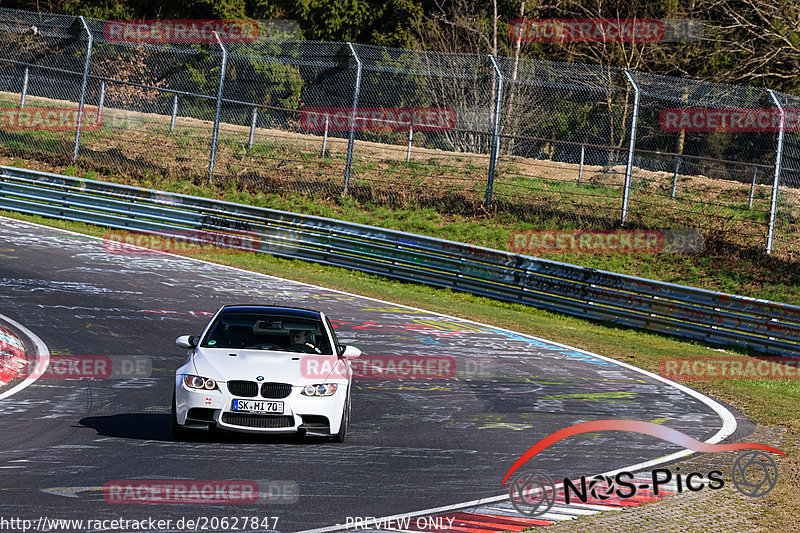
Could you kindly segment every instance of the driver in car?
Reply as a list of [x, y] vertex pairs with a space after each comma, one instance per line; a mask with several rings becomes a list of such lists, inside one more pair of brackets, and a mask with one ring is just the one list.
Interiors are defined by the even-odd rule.
[[292, 351], [296, 351], [313, 354], [318, 354], [322, 352], [306, 339], [306, 333], [302, 330], [292, 330], [290, 333], [290, 346], [287, 348]]

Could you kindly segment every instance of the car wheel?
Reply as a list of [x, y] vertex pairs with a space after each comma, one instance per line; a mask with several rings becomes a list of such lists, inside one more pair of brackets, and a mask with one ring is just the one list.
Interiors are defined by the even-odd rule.
[[171, 435], [174, 441], [185, 441], [189, 439], [191, 435], [191, 431], [179, 425], [177, 421], [176, 394], [173, 392], [171, 411]]
[[338, 433], [334, 435], [332, 440], [338, 443], [342, 443], [345, 441], [349, 425], [351, 404], [349, 390], [345, 406], [343, 410], [342, 418], [340, 426]]

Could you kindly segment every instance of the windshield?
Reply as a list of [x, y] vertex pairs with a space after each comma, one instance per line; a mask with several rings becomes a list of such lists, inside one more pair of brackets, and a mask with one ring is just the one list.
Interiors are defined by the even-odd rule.
[[330, 343], [321, 321], [296, 317], [259, 313], [222, 313], [216, 319], [201, 342], [200, 347], [276, 350], [306, 353], [332, 354]]

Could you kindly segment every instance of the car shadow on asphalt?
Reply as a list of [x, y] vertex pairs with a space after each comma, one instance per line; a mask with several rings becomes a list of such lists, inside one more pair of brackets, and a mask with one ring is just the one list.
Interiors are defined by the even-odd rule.
[[[78, 421], [82, 426], [93, 429], [100, 435], [115, 438], [139, 440], [174, 441], [170, 433], [171, 421], [171, 414], [147, 413], [131, 413], [105, 416], [86, 417]], [[275, 435], [269, 436], [242, 434], [230, 432], [214, 431], [197, 431], [183, 443], [218, 443], [222, 444], [233, 443], [256, 444], [288, 444], [297, 445], [326, 443], [327, 439], [315, 438], [304, 438], [298, 435]]]

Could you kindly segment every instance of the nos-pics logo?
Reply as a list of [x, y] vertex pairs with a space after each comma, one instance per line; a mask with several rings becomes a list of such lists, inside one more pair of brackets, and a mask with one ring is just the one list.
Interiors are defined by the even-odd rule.
[[[632, 498], [642, 491], [658, 496], [671, 483], [679, 493], [686, 490], [694, 492], [706, 489], [717, 490], [726, 486], [722, 471], [680, 473], [677, 467], [674, 472], [665, 468], [652, 469], [649, 476], [636, 478], [632, 472], [620, 471], [610, 475], [582, 476], [577, 480], [566, 478], [558, 484], [543, 470], [526, 470], [516, 474], [509, 486], [509, 498], [516, 511], [528, 516], [539, 516], [548, 512], [559, 498], [559, 488], [563, 503], [600, 503], [604, 501]], [[747, 450], [734, 460], [730, 476], [733, 484], [741, 494], [751, 497], [760, 497], [769, 493], [777, 483], [778, 469], [774, 460], [763, 451], [784, 455], [781, 451], [766, 445], [754, 443], [712, 444], [699, 441], [679, 431], [649, 422], [630, 420], [602, 420], [577, 424], [560, 430], [546, 437], [525, 452], [512, 466], [503, 478], [501, 486], [505, 484], [518, 469], [533, 457], [556, 442], [581, 433], [604, 431], [624, 431], [650, 435], [697, 452], [710, 453]]]

